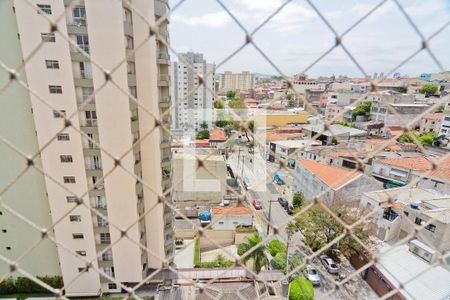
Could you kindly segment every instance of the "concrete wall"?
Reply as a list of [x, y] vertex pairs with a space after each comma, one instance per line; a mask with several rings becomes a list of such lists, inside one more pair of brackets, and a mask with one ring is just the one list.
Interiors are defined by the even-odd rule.
[[[27, 155], [33, 155], [39, 151], [29, 94], [19, 83], [14, 82], [0, 93], [0, 136], [10, 142]], [[8, 206], [41, 228], [47, 228], [51, 226], [50, 208], [46, 194], [44, 176], [34, 168], [30, 168], [10, 189], [1, 196], [0, 202]], [[6, 230], [6, 232], [0, 232], [0, 255], [12, 260], [16, 260], [38, 241], [42, 239], [40, 232], [25, 223], [4, 209], [0, 207], [0, 230]], [[0, 47], [0, 59], [9, 67], [14, 69], [22, 63], [22, 52], [19, 41], [17, 38], [18, 30], [13, 9], [13, 0], [0, 1], [0, 35], [4, 41]], [[46, 238], [33, 250], [22, 258], [19, 263], [20, 267], [32, 275], [38, 276], [51, 275], [61, 275], [56, 245]], [[25, 167], [25, 161], [23, 157], [0, 141], [0, 189], [6, 188]], [[0, 67], [0, 86], [5, 86], [10, 76], [4, 69]], [[0, 260], [0, 279], [9, 272], [9, 266]], [[20, 79], [26, 84], [27, 80], [25, 72], [20, 72]], [[35, 161], [36, 166], [42, 168], [40, 155]], [[17, 276], [21, 274], [15, 273], [10, 275]], [[11, 247], [10, 251], [5, 247]]]
[[254, 119], [255, 121], [255, 127], [261, 127], [282, 126], [286, 126], [291, 123], [298, 123], [305, 124], [307, 123], [308, 113], [306, 112], [302, 112], [297, 114], [263, 114], [255, 115]]

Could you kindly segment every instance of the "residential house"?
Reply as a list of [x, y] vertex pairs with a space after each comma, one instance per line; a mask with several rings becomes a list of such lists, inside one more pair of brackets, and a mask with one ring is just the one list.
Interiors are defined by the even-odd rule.
[[209, 130], [209, 146], [219, 148], [221, 148], [227, 140], [225, 132], [223, 129], [211, 129], [213, 130]]
[[402, 186], [408, 183], [421, 173], [432, 170], [432, 164], [429, 158], [424, 156], [413, 156], [411, 157], [407, 157], [388, 159], [380, 159], [372, 161], [372, 175], [376, 178], [384, 183], [385, 187], [396, 186]]
[[378, 212], [374, 216], [369, 225], [369, 232], [384, 241], [391, 241], [399, 238], [402, 225], [402, 222], [409, 222], [401, 219], [407, 218], [405, 211], [409, 210], [406, 208], [414, 203], [425, 202], [423, 201], [445, 200], [450, 201], [450, 195], [442, 194], [432, 189], [413, 188], [400, 187], [402, 188], [396, 188], [384, 190], [380, 190], [363, 193], [361, 198], [360, 205], [363, 208], [376, 209]]
[[212, 229], [217, 230], [232, 230], [239, 226], [247, 226], [249, 227], [253, 225], [253, 214], [252, 210], [248, 207], [216, 207], [211, 209], [212, 216], [211, 221], [211, 225]]
[[269, 142], [269, 148], [267, 152], [266, 160], [273, 162], [279, 162], [280, 160], [284, 160], [288, 157], [293, 160], [297, 157], [296, 152], [305, 148], [313, 146], [319, 146], [322, 144], [318, 141], [310, 140], [280, 140], [274, 141]]
[[326, 200], [339, 200], [344, 199], [350, 203], [359, 201], [360, 195], [364, 192], [380, 189], [381, 185], [377, 181], [366, 175], [353, 170], [333, 166], [305, 159], [298, 159], [295, 167], [294, 192], [302, 192], [307, 200], [311, 200], [317, 197]]
[[442, 193], [450, 194], [450, 157], [444, 157], [437, 165], [435, 169], [429, 172], [421, 177], [417, 184], [418, 187], [429, 188], [433, 189]]
[[323, 145], [327, 145], [331, 144], [336, 143], [338, 138], [341, 141], [347, 141], [351, 138], [355, 138], [362, 137], [366, 136], [366, 132], [361, 130], [337, 124], [333, 124], [329, 126], [329, 129], [325, 130], [324, 124], [319, 124], [317, 125], [307, 125], [303, 126], [303, 130], [305, 137], [311, 139], [313, 138], [321, 141]]
[[434, 132], [438, 134], [439, 134], [441, 126], [441, 122], [444, 117], [445, 116], [441, 113], [436, 113], [432, 114], [428, 114], [423, 116], [420, 121], [420, 130], [419, 128], [420, 133], [430, 132]]

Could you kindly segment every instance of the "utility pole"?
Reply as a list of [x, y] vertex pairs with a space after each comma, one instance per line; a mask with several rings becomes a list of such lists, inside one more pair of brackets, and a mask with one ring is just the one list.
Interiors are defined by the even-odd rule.
[[[288, 227], [287, 230], [287, 234], [286, 251], [286, 274], [289, 274], [289, 245], [291, 232]], [[288, 288], [287, 299], [289, 299], [290, 287], [290, 277], [289, 275], [287, 279], [288, 281]]]
[[243, 152], [242, 159], [242, 165], [241, 176], [243, 179], [244, 168], [245, 164], [244, 163], [244, 154]]
[[266, 234], [269, 235], [270, 228], [271, 216], [271, 212], [272, 202], [275, 202], [275, 200], [268, 200], [269, 202], [269, 212], [268, 217], [267, 232]]
[[239, 169], [240, 154], [241, 150], [240, 145], [238, 148], [238, 154], [237, 165], [237, 169]]

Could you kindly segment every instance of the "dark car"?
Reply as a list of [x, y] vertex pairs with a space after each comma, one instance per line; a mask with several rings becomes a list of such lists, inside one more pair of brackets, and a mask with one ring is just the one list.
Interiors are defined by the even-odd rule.
[[286, 198], [282, 197], [280, 197], [279, 196], [278, 201], [283, 208], [289, 207], [288, 206], [289, 204]]
[[287, 204], [289, 205], [284, 206], [285, 211], [290, 215], [294, 214], [293, 213], [294, 208], [293, 207], [291, 204]]

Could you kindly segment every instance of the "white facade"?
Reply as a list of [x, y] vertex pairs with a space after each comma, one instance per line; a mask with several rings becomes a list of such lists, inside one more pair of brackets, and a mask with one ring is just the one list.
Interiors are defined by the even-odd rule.
[[223, 91], [234, 90], [232, 91], [241, 90], [239, 91], [245, 90], [249, 90], [254, 89], [255, 85], [255, 75], [247, 71], [244, 71], [240, 73], [234, 73], [234, 74], [230, 71], [226, 71], [222, 74], [220, 74], [219, 87], [219, 91]]
[[[200, 125], [204, 122], [208, 123], [208, 128], [212, 129], [214, 96], [214, 80], [215, 65], [207, 63], [202, 54], [189, 52], [179, 55], [183, 58], [172, 64], [172, 85], [173, 105], [174, 109], [173, 114], [172, 129], [176, 132], [181, 134], [193, 136], [200, 129]], [[197, 74], [202, 76], [204, 84], [200, 84]]]
[[[11, 21], [7, 27], [18, 35], [23, 58], [33, 55], [23, 67], [30, 89], [43, 98], [52, 108], [45, 104], [32, 93], [24, 95], [30, 99], [38, 149], [43, 149], [40, 156], [43, 170], [47, 175], [44, 180], [52, 222], [56, 223], [53, 233], [58, 244], [56, 261], [60, 262], [60, 271], [66, 285], [66, 296], [89, 296], [108, 291], [120, 291], [120, 287], [107, 278], [99, 275], [98, 270], [123, 283], [141, 282], [149, 268], [159, 268], [166, 255], [170, 255], [173, 250], [172, 215], [158, 201], [158, 193], [168, 189], [167, 182], [163, 176], [161, 161], [165, 161], [165, 136], [157, 129], [138, 144], [132, 145], [154, 127], [154, 117], [145, 112], [142, 106], [158, 117], [162, 111], [159, 97], [169, 92], [159, 83], [161, 78], [168, 78], [168, 70], [158, 58], [157, 52], [166, 51], [154, 38], [148, 41], [131, 56], [125, 56], [148, 37], [148, 25], [132, 10], [120, 1], [113, 2], [105, 0], [87, 1], [69, 8], [70, 1], [50, 0], [45, 2], [50, 11], [37, 14], [36, 8], [23, 1], [12, 1], [14, 8], [7, 11]], [[134, 8], [154, 22], [155, 14], [153, 1], [133, 1]], [[61, 35], [49, 33], [49, 22], [41, 14], [53, 19], [63, 14], [57, 21], [58, 31], [87, 52], [88, 56], [69, 44]], [[113, 70], [111, 77], [115, 84], [105, 83], [105, 72], [93, 64], [91, 59], [106, 70]], [[119, 89], [138, 97], [140, 107]], [[141, 177], [151, 188], [145, 187], [128, 173]], [[70, 117], [71, 127], [64, 128], [64, 116]], [[75, 205], [78, 196], [85, 202], [68, 213]], [[127, 228], [127, 238], [121, 238], [122, 234], [117, 228]], [[86, 261], [92, 261], [92, 267], [85, 272]], [[121, 157], [119, 168], [112, 157]], [[94, 207], [106, 220], [89, 209]], [[11, 244], [18, 243], [17, 236], [10, 240]], [[33, 52], [39, 43], [43, 43], [39, 51]], [[144, 211], [153, 207], [152, 211], [144, 216]], [[136, 243], [144, 245], [148, 251], [142, 249]], [[159, 29], [166, 29], [164, 22]]]

